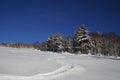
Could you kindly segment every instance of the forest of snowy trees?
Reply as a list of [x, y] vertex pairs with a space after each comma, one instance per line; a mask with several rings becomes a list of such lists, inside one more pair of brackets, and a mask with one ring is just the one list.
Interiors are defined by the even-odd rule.
[[115, 57], [120, 56], [120, 36], [116, 34], [113, 32], [100, 34], [99, 32], [94, 32], [88, 33], [88, 31], [86, 27], [84, 26], [86, 25], [82, 25], [82, 26], [77, 28], [74, 34], [73, 38], [72, 38], [69, 36], [65, 37], [67, 38], [63, 38], [63, 36], [59, 33], [55, 35], [50, 35], [47, 41], [43, 42], [39, 48], [41, 50], [47, 51], [62, 52], [69, 52], [75, 54], [85, 54], [100, 55], [115, 56]]
[[5, 43], [1, 43], [0, 46], [14, 47], [17, 48], [33, 48], [44, 51], [62, 52], [67, 52], [75, 54], [87, 54], [98, 55], [115, 56], [115, 57], [120, 56], [120, 36], [116, 34], [113, 32], [105, 33], [101, 34], [98, 32], [94, 32], [88, 33], [88, 31], [86, 27], [84, 26], [86, 25], [81, 25], [83, 26], [78, 27], [75, 32], [73, 37], [68, 36], [65, 38], [59, 33], [54, 35], [50, 35], [47, 40], [41, 43], [37, 42], [36, 42], [33, 44], [17, 43], [11, 43], [7, 44]]

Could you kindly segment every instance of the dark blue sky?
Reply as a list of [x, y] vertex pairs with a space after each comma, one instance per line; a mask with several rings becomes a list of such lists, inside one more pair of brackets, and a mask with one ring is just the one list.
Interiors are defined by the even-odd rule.
[[102, 33], [105, 32], [115, 32], [120, 35], [120, 1], [118, 0], [0, 0], [0, 42], [24, 42], [31, 43], [36, 41], [40, 41], [41, 42], [47, 40], [47, 39], [50, 34], [61, 33], [65, 36], [68, 35], [74, 36], [73, 35], [77, 26], [79, 25], [86, 24], [87, 27], [90, 32], [94, 31], [98, 31]]

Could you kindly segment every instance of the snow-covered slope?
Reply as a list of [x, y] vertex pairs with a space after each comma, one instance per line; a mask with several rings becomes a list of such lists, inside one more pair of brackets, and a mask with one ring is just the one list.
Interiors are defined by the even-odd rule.
[[0, 47], [0, 80], [119, 80], [120, 76], [120, 60], [112, 59], [105, 58], [92, 56], [88, 55], [75, 55], [67, 53], [60, 54], [60, 53], [47, 52], [39, 51], [32, 49], [20, 49], [10, 48]]

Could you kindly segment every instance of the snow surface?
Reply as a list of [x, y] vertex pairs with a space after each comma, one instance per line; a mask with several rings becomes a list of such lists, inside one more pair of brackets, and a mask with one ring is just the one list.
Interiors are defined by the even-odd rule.
[[18, 49], [12, 48], [0, 47], [0, 80], [119, 80], [120, 76], [120, 60], [118, 59], [106, 57], [98, 57], [90, 55], [76, 55], [70, 54], [66, 52], [61, 54], [60, 53], [48, 52], [39, 51], [34, 49]]

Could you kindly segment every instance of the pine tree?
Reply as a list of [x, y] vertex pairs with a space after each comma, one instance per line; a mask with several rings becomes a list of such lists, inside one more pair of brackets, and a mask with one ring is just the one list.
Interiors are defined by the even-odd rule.
[[58, 52], [64, 51], [64, 39], [62, 35], [58, 33], [55, 37], [55, 41], [56, 47], [55, 48], [57, 49], [54, 49]]
[[56, 36], [52, 35], [48, 38], [47, 43], [47, 50], [50, 51], [55, 51], [55, 45], [56, 45], [55, 41], [55, 37]]
[[73, 44], [73, 48], [74, 52], [80, 52], [81, 51], [80, 48], [81, 50], [79, 41], [81, 34], [80, 28], [79, 26], [76, 30], [75, 35], [74, 33]]
[[72, 45], [72, 41], [69, 35], [68, 37], [67, 35], [64, 46], [65, 50], [65, 51], [73, 53], [71, 52], [73, 52]]
[[74, 39], [73, 43], [74, 41], [74, 51], [77, 52], [85, 54], [89, 53], [91, 49], [92, 45], [90, 38], [88, 34], [88, 30], [86, 29], [85, 25], [82, 25], [81, 29], [80, 27], [78, 28], [77, 29], [75, 33], [74, 37], [73, 41]]
[[64, 50], [64, 39], [62, 35], [61, 34], [57, 34], [55, 35], [51, 35], [48, 39], [47, 43], [47, 47], [48, 49], [46, 50], [51, 51], [58, 52], [59, 51], [60, 52]]

